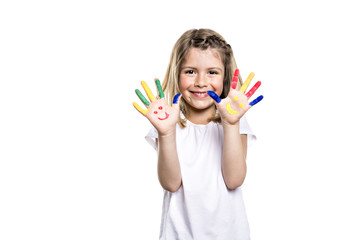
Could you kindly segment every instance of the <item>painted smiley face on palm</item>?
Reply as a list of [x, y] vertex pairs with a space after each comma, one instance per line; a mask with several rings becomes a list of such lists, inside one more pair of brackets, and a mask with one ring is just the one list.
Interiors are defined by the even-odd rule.
[[[158, 113], [159, 115], [158, 119], [161, 120], [166, 120], [169, 116], [169, 115], [166, 111], [161, 111], [164, 109], [162, 108], [164, 107], [160, 106], [159, 105], [158, 110], [160, 110], [160, 112], [156, 111], [156, 110], [152, 113], [157, 115]], [[160, 116], [162, 113], [163, 112], [165, 113], [165, 117], [161, 118]]]
[[[230, 103], [227, 103], [227, 104], [226, 108], [228, 112], [232, 115], [234, 114], [238, 114], [239, 112], [236, 111], [231, 108]], [[244, 108], [244, 104], [242, 102], [241, 104], [240, 102], [239, 106], [242, 110]], [[239, 99], [236, 95], [233, 99], [236, 101], [240, 100]]]

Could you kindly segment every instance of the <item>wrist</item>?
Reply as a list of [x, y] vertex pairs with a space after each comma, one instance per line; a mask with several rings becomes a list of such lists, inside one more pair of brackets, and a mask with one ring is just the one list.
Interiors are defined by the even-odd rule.
[[237, 127], [238, 128], [239, 126], [239, 122], [241, 121], [237, 121], [230, 123], [226, 121], [222, 121], [223, 128], [233, 128]]
[[222, 123], [223, 126], [223, 130], [225, 135], [229, 135], [229, 134], [231, 135], [236, 134], [236, 136], [239, 132], [240, 126], [239, 127], [239, 122], [234, 123], [230, 123], [224, 122], [226, 123]]
[[169, 138], [176, 136], [176, 128], [166, 131], [162, 132], [158, 132], [158, 135], [159, 139], [162, 138], [164, 139]]

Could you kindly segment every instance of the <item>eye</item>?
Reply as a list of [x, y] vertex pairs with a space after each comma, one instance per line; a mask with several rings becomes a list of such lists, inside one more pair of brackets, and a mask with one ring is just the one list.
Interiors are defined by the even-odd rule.
[[218, 73], [215, 71], [209, 71], [210, 76], [211, 75], [214, 75]]
[[192, 70], [188, 70], [184, 72], [187, 74], [194, 74], [194, 71]]
[[159, 112], [155, 111], [154, 110], [154, 114], [157, 114]]
[[164, 108], [161, 106], [157, 109], [162, 110]]

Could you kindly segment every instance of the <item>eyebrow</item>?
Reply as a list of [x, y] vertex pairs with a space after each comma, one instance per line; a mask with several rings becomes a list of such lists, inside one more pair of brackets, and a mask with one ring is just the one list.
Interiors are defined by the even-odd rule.
[[[183, 69], [188, 68], [193, 69], [198, 69], [196, 67], [188, 66], [184, 66], [180, 68]], [[215, 69], [221, 71], [224, 69], [217, 67], [211, 67], [206, 69], [209, 69], [207, 70], [213, 69]]]

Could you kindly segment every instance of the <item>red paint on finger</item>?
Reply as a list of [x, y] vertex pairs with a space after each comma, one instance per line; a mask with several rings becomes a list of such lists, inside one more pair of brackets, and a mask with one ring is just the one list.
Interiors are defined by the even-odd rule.
[[236, 69], [232, 80], [232, 84], [231, 85], [232, 89], [236, 89], [238, 80], [239, 73], [239, 69]]
[[261, 83], [259, 80], [249, 91], [250, 92], [246, 93], [246, 97], [249, 98], [254, 94], [259, 87], [260, 87]]

